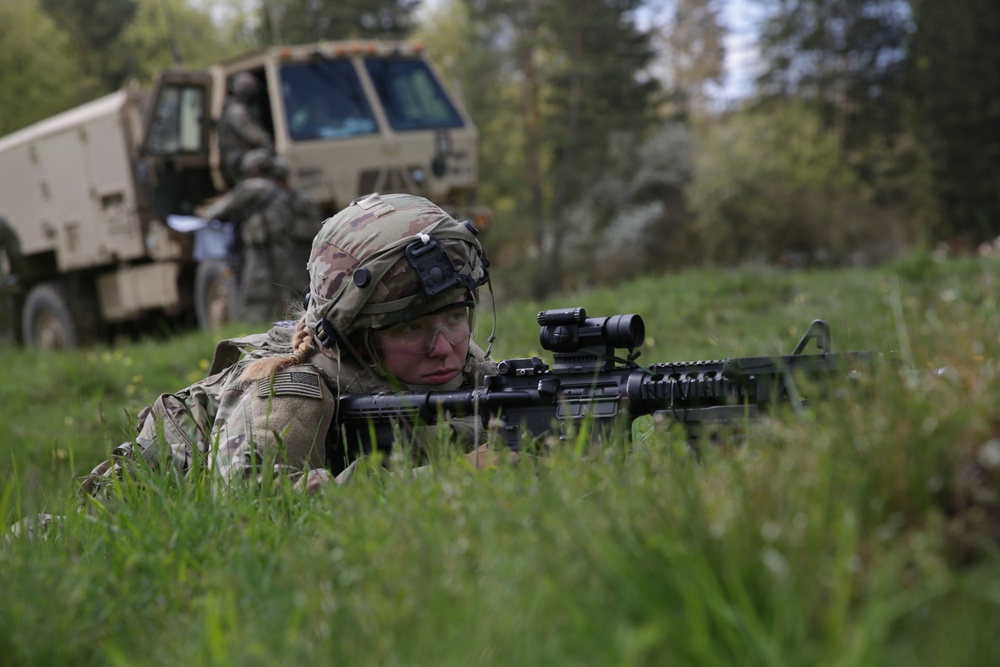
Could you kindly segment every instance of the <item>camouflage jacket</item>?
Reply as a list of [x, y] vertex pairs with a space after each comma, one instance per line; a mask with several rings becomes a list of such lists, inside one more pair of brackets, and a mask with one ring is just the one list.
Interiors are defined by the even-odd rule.
[[273, 149], [273, 143], [271, 137], [261, 126], [244, 102], [235, 97], [230, 97], [226, 99], [218, 125], [218, 140], [224, 168], [233, 176], [237, 176], [239, 171], [239, 161], [246, 152], [255, 148]]
[[239, 222], [241, 241], [245, 247], [266, 246], [273, 247], [299, 241], [288, 234], [293, 226], [294, 216], [291, 194], [269, 178], [261, 177], [252, 177], [242, 181], [232, 189], [205, 209], [203, 213], [204, 218]]
[[[260, 478], [265, 467], [276, 475], [286, 475], [302, 490], [313, 491], [332, 479], [326, 460], [326, 435], [335, 418], [337, 394], [392, 390], [388, 383], [369, 368], [319, 352], [307, 363], [280, 371], [271, 380], [241, 381], [242, 370], [257, 358], [290, 353], [293, 328], [281, 322], [268, 332], [219, 342], [207, 377], [176, 393], [163, 394], [139, 414], [136, 438], [115, 448], [110, 459], [101, 463], [82, 481], [80, 495], [104, 495], [110, 483], [141, 460], [155, 471], [171, 466], [182, 475], [205, 465], [227, 480]], [[495, 367], [474, 343], [470, 346], [471, 358], [460, 383], [463, 388], [479, 383], [482, 375], [495, 373]], [[465, 429], [470, 450], [483, 438], [477, 429], [471, 434]]]

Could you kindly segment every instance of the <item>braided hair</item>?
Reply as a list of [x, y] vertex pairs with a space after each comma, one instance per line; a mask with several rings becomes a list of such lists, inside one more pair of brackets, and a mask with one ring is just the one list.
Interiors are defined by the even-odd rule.
[[319, 349], [317, 342], [306, 323], [305, 313], [297, 322], [292, 338], [292, 351], [289, 355], [262, 358], [251, 362], [244, 370], [240, 377], [240, 381], [251, 381], [263, 379], [269, 379], [279, 372], [290, 367], [300, 365], [308, 361]]

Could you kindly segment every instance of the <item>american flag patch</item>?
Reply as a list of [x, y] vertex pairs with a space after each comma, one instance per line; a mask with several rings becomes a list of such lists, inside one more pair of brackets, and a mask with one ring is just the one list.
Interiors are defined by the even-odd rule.
[[318, 399], [322, 398], [321, 379], [318, 373], [301, 370], [285, 370], [277, 373], [273, 379], [262, 379], [257, 381], [257, 389], [258, 397], [265, 398], [272, 396], [297, 396]]

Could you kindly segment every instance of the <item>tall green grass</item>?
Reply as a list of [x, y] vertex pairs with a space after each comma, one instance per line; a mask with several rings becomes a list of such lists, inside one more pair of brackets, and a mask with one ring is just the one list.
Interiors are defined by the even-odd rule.
[[[161, 391], [180, 388], [203, 373], [214, 342], [205, 336], [71, 353], [2, 352], [0, 514], [8, 524], [42, 510], [66, 517], [47, 539], [13, 539], [0, 546], [0, 655], [13, 664], [189, 664], [570, 665], [982, 665], [1000, 662], [1000, 638], [995, 631], [1000, 595], [1000, 563], [988, 503], [969, 514], [960, 481], [969, 457], [1000, 436], [996, 411], [1000, 390], [994, 360], [1000, 352], [1000, 321], [995, 294], [1000, 265], [989, 260], [934, 261], [918, 256], [876, 271], [788, 273], [764, 269], [693, 272], [535, 303], [506, 303], [499, 306], [496, 358], [541, 355], [534, 315], [544, 308], [584, 306], [592, 317], [637, 311], [647, 322], [646, 362], [789, 352], [813, 318], [830, 320], [836, 349], [892, 350], [918, 370], [948, 366], [947, 373], [904, 373], [890, 366], [810, 409], [807, 420], [780, 413], [749, 431], [743, 444], [705, 449], [696, 461], [676, 436], [643, 423], [632, 443], [568, 443], [543, 457], [524, 457], [489, 471], [471, 471], [458, 456], [441, 453], [429, 475], [371, 473], [316, 497], [302, 497], [281, 484], [221, 491], [204, 475], [182, 480], [143, 472], [124, 483], [115, 507], [78, 512], [73, 484], [126, 436], [138, 409]], [[996, 470], [982, 482], [998, 494]], [[481, 340], [490, 327], [489, 315], [478, 321]]]

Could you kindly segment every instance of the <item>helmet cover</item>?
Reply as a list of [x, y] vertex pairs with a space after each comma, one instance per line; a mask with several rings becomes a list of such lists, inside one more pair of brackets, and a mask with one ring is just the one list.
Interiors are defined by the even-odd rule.
[[310, 295], [306, 316], [308, 326], [327, 345], [331, 344], [324, 321], [345, 336], [364, 328], [389, 326], [431, 313], [467, 293], [478, 300], [478, 287], [488, 280], [488, 262], [472, 227], [455, 220], [439, 207], [422, 197], [406, 194], [373, 194], [358, 199], [326, 221], [314, 240], [309, 263]]
[[240, 158], [240, 173], [244, 176], [248, 176], [267, 173], [271, 167], [272, 158], [269, 150], [264, 148], [256, 148], [248, 151]]
[[245, 102], [249, 102], [256, 98], [259, 93], [259, 85], [255, 76], [248, 72], [239, 72], [232, 78], [231, 85], [231, 89], [234, 95], [239, 99]]
[[274, 156], [270, 162], [270, 173], [276, 178], [286, 180], [290, 177], [292, 169], [291, 163], [284, 156]]

